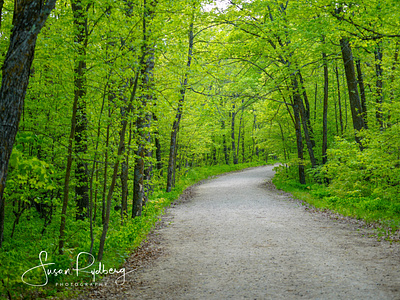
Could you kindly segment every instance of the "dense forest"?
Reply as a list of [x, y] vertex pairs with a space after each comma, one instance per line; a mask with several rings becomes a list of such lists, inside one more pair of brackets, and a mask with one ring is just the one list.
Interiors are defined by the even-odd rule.
[[117, 267], [143, 239], [165, 206], [173, 200], [190, 180], [206, 170], [225, 171], [221, 166], [265, 164], [276, 158], [283, 163], [277, 170], [276, 184], [290, 184], [306, 189], [333, 207], [338, 203], [369, 212], [384, 212], [387, 223], [399, 217], [400, 211], [400, 88], [398, 59], [400, 43], [400, 4], [397, 0], [343, 1], [319, 0], [231, 0], [215, 6], [213, 1], [189, 0], [118, 0], [108, 1], [74, 0], [20, 1], [2, 0], [0, 4], [0, 40], [2, 75], [0, 104], [0, 294], [11, 299], [22, 297], [28, 293], [50, 293], [47, 283], [63, 281], [62, 276], [44, 276], [40, 270], [32, 271], [20, 280], [27, 270], [39, 264], [38, 254], [45, 250], [59, 269], [70, 269], [79, 253], [87, 252], [86, 260], [94, 259]]

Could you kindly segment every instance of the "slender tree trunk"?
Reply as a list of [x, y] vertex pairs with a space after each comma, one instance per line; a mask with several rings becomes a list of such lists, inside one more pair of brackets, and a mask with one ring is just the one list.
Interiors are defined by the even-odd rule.
[[315, 86], [315, 97], [314, 101], [315, 99], [314, 104], [314, 123], [316, 122], [317, 112], [317, 106], [318, 90], [318, 83], [316, 83]]
[[342, 38], [340, 41], [342, 54], [347, 82], [350, 104], [353, 122], [353, 127], [356, 131], [355, 138], [361, 149], [363, 149], [360, 137], [357, 134], [357, 132], [365, 128], [365, 124], [362, 115], [362, 111], [357, 85], [357, 80], [356, 78], [353, 57], [349, 41], [347, 38]]
[[225, 122], [223, 119], [221, 122], [221, 127], [224, 133], [223, 134], [223, 147], [225, 162], [226, 165], [229, 165], [229, 157], [228, 148], [226, 140], [225, 129]]
[[235, 110], [235, 106], [233, 103], [233, 106], [231, 116], [231, 138], [232, 148], [233, 160], [233, 164], [238, 164], [238, 160], [236, 151], [235, 138], [235, 118], [236, 114]]
[[69, 197], [69, 187], [71, 170], [72, 166], [73, 156], [73, 142], [75, 134], [76, 124], [77, 102], [78, 99], [75, 96], [74, 100], [73, 105], [70, 134], [68, 142], [68, 149], [67, 162], [65, 180], [64, 179], [63, 201], [61, 215], [61, 220], [59, 240], [59, 254], [62, 255], [64, 250], [65, 238], [66, 216], [67, 209]]
[[252, 148], [251, 157], [251, 161], [253, 161], [253, 158], [255, 154], [255, 149], [256, 141], [255, 134], [257, 126], [256, 119], [256, 115], [254, 114], [252, 130]]
[[294, 99], [293, 109], [295, 122], [296, 139], [297, 145], [298, 162], [299, 180], [300, 184], [306, 184], [305, 175], [304, 161], [303, 152], [303, 146], [301, 128], [300, 114], [299, 103], [301, 99], [297, 92], [297, 94], [296, 99]]
[[[104, 226], [106, 215], [106, 202], [107, 192], [108, 172], [108, 166], [109, 162], [108, 157], [109, 149], [110, 129], [111, 125], [109, 122], [106, 129], [105, 151], [104, 156], [105, 156], [104, 161], [104, 169], [103, 182], [102, 203], [102, 223]], [[108, 97], [109, 103], [114, 100], [115, 95], [110, 91]], [[109, 107], [108, 112], [108, 117], [110, 120], [111, 116], [111, 111]]]
[[245, 122], [243, 114], [244, 114], [244, 111], [242, 111], [242, 119], [243, 117], [242, 124], [242, 133], [241, 140], [242, 146], [241, 144], [242, 152], [242, 163], [245, 163], [246, 162], [245, 151]]
[[305, 107], [304, 112], [306, 113], [304, 114], [308, 130], [309, 136], [312, 147], [313, 149], [315, 146], [314, 136], [313, 129], [311, 124], [310, 115], [310, 106], [306, 90], [304, 86], [304, 81], [300, 71], [299, 69], [298, 74], [300, 81]]
[[129, 191], [128, 182], [129, 176], [130, 154], [132, 138], [132, 122], [130, 122], [129, 125], [129, 136], [128, 141], [125, 157], [121, 164], [121, 220], [122, 220], [128, 216], [128, 189]]
[[366, 102], [365, 89], [364, 84], [362, 71], [361, 66], [361, 61], [358, 59], [356, 62], [357, 75], [358, 83], [360, 91], [361, 106], [362, 112], [362, 116], [364, 120], [365, 124], [365, 128], [369, 128], [367, 126], [367, 109]]
[[86, 140], [88, 122], [86, 112], [86, 99], [85, 99], [87, 91], [86, 76], [86, 51], [88, 40], [87, 16], [86, 15], [87, 8], [83, 7], [82, 0], [71, 0], [71, 6], [74, 18], [75, 35], [74, 39], [76, 47], [75, 65], [74, 72], [74, 96], [77, 100], [77, 104], [75, 142], [75, 151], [78, 157], [76, 165], [75, 175], [77, 179], [77, 184], [75, 188], [77, 203], [77, 208], [76, 219], [82, 220], [87, 216], [89, 204], [88, 176], [87, 171], [88, 167], [87, 163], [82, 161], [82, 157], [86, 154], [87, 150], [87, 138]]
[[[391, 104], [394, 100], [394, 94], [395, 96], [393, 85], [394, 87], [393, 83], [395, 79], [394, 73], [397, 67], [398, 62], [399, 46], [400, 41], [397, 41], [396, 44], [395, 48], [394, 59], [393, 64], [391, 69], [392, 73], [392, 74], [390, 77], [390, 81], [392, 88], [391, 86], [390, 93], [390, 102]], [[391, 121], [390, 123], [391, 117], [391, 112], [389, 109], [388, 113], [387, 122], [387, 126], [390, 127], [392, 126]]]
[[9, 160], [11, 155], [24, 105], [24, 99], [29, 82], [29, 78], [34, 55], [37, 37], [45, 23], [50, 13], [55, 7], [56, 0], [48, 0], [44, 5], [42, 1], [34, 0], [29, 1], [16, 1], [13, 19], [13, 29], [11, 34], [9, 47], [2, 68], [2, 82], [0, 90], [0, 248], [3, 241], [5, 200], [3, 195], [6, 184]]
[[329, 81], [328, 72], [328, 68], [326, 59], [326, 54], [324, 53], [321, 55], [323, 56], [324, 66], [324, 91], [323, 112], [323, 130], [322, 134], [323, 138], [322, 145], [322, 164], [325, 164], [327, 161], [327, 141], [328, 129], [327, 131], [328, 125], [328, 95], [329, 97], [328, 91], [329, 93], [328, 87]]
[[243, 109], [242, 112], [240, 116], [238, 130], [237, 148], [237, 151], [236, 156], [239, 161], [240, 148], [241, 144], [242, 129], [243, 113]]
[[375, 61], [376, 83], [376, 105], [377, 103], [376, 112], [376, 118], [381, 130], [383, 130], [384, 127], [382, 110], [383, 98], [383, 85], [382, 76], [383, 72], [382, 67], [382, 60], [383, 56], [382, 51], [382, 43], [380, 40], [377, 45], [374, 53], [375, 55]]
[[278, 123], [280, 129], [282, 142], [282, 146], [284, 153], [284, 158], [285, 162], [286, 162], [288, 158], [286, 152], [286, 147], [285, 138], [283, 130], [281, 123]]
[[[163, 167], [162, 162], [161, 147], [158, 130], [156, 130], [153, 136], [154, 136], [156, 152], [156, 169], [160, 171], [160, 175], [162, 175], [162, 169]], [[152, 117], [156, 124], [156, 128], [158, 128], [158, 119], [154, 112], [152, 115]]]
[[[94, 240], [94, 236], [93, 223], [96, 217], [96, 211], [97, 189], [97, 182], [96, 185], [94, 200], [93, 199], [93, 186], [94, 176], [96, 172], [96, 183], [98, 179], [98, 165], [96, 161], [97, 159], [98, 148], [100, 139], [101, 129], [101, 123], [103, 115], [105, 104], [106, 95], [108, 84], [109, 78], [111, 74], [108, 75], [106, 79], [107, 82], [104, 87], [102, 103], [98, 123], [96, 141], [95, 150], [93, 159], [93, 163], [89, 182], [90, 186], [89, 191], [90, 191], [89, 198], [89, 207], [90, 237], [91, 241], [89, 253], [93, 254]], [[94, 211], [94, 216], [92, 215]]]
[[342, 108], [341, 101], [340, 84], [339, 75], [337, 66], [335, 66], [335, 70], [337, 83], [338, 101], [339, 116], [340, 128], [340, 133], [342, 137], [344, 129], [343, 123]]
[[295, 74], [292, 78], [293, 92], [293, 96], [294, 102], [296, 106], [301, 117], [301, 122], [303, 129], [306, 142], [309, 155], [312, 167], [314, 168], [318, 165], [317, 164], [314, 154], [313, 148], [313, 144], [309, 134], [308, 126], [307, 117], [301, 96], [300, 97], [298, 82], [296, 77]]
[[184, 76], [184, 80], [181, 89], [181, 93], [180, 98], [178, 103], [177, 112], [173, 124], [171, 133], [169, 157], [167, 179], [167, 184], [166, 191], [170, 192], [174, 186], [174, 177], [176, 161], [177, 143], [177, 137], [182, 116], [182, 111], [185, 98], [186, 91], [188, 83], [189, 71], [191, 66], [193, 53], [194, 37], [193, 29], [194, 25], [194, 20], [195, 8], [193, 8], [191, 20], [189, 27], [188, 38], [188, 56], [185, 75]]

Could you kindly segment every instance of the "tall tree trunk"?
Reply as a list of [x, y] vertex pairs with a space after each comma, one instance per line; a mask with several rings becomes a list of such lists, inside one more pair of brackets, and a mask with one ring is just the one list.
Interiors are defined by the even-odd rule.
[[365, 124], [365, 128], [369, 128], [367, 126], [367, 109], [366, 102], [365, 89], [364, 84], [362, 71], [361, 66], [361, 61], [358, 59], [356, 62], [357, 76], [360, 93], [361, 105], [362, 112], [362, 116], [364, 120]]
[[344, 129], [343, 123], [342, 108], [341, 101], [340, 84], [339, 75], [337, 65], [335, 67], [335, 71], [337, 83], [338, 101], [339, 116], [340, 128], [340, 133], [342, 137]]
[[284, 158], [285, 162], [286, 162], [288, 158], [286, 152], [286, 147], [285, 138], [283, 130], [281, 123], [278, 123], [280, 129], [283, 149], [284, 153]]
[[310, 140], [313, 149], [315, 146], [314, 136], [313, 129], [311, 124], [310, 115], [310, 106], [306, 90], [304, 86], [304, 81], [300, 71], [299, 69], [298, 74], [300, 81], [305, 108], [304, 110], [305, 112], [305, 118], [308, 129]]
[[233, 106], [231, 114], [231, 138], [232, 148], [233, 160], [233, 164], [238, 164], [238, 160], [236, 151], [235, 136], [235, 120], [236, 114], [235, 110], [235, 106], [233, 103]]
[[13, 19], [13, 29], [11, 34], [9, 47], [2, 68], [2, 82], [0, 90], [0, 196], [0, 248], [2, 245], [3, 239], [5, 200], [3, 195], [6, 184], [9, 160], [11, 155], [24, 105], [24, 100], [29, 81], [29, 77], [35, 49], [37, 37], [45, 23], [50, 13], [55, 7], [56, 0], [48, 0], [44, 5], [42, 1], [36, 0], [29, 1], [16, 1]]
[[225, 128], [225, 122], [223, 119], [221, 122], [221, 127], [224, 133], [223, 134], [223, 147], [225, 163], [227, 165], [229, 165], [229, 156], [227, 143], [226, 139]]
[[[89, 253], [93, 254], [94, 241], [94, 237], [93, 222], [95, 222], [96, 216], [96, 208], [97, 192], [98, 170], [97, 156], [98, 152], [98, 148], [100, 140], [101, 128], [101, 123], [105, 106], [106, 96], [108, 85], [111, 74], [109, 74], [106, 78], [107, 83], [105, 84], [103, 93], [101, 111], [100, 109], [100, 114], [98, 122], [96, 141], [95, 149], [92, 166], [89, 184], [90, 184], [89, 191], [90, 191], [89, 198], [89, 211], [90, 233], [90, 237], [91, 241]], [[94, 200], [93, 199], [93, 183], [95, 174], [96, 172], [96, 184]], [[94, 211], [94, 216], [93, 214]]]
[[[162, 167], [163, 169], [162, 160], [161, 149], [161, 145], [159, 137], [159, 133], [158, 130], [156, 130], [153, 136], [154, 136], [156, 152], [156, 169], [160, 171], [160, 177], [162, 174]], [[158, 128], [158, 119], [155, 113], [152, 114], [153, 119], [156, 123], [156, 128]]]
[[140, 97], [140, 104], [137, 110], [136, 128], [139, 136], [138, 141], [138, 149], [136, 153], [136, 160], [134, 169], [133, 190], [133, 201], [132, 218], [139, 216], [141, 216], [143, 203], [145, 202], [145, 192], [144, 185], [145, 169], [146, 145], [148, 142], [148, 137], [151, 115], [146, 111], [147, 107], [147, 104], [151, 102], [152, 98], [153, 71], [154, 69], [154, 46], [150, 39], [151, 31], [148, 27], [152, 19], [153, 19], [156, 1], [151, 1], [148, 5], [145, 0], [144, 3], [145, 9], [143, 19], [143, 37], [144, 43], [142, 51], [146, 58], [141, 70], [140, 69], [141, 85], [140, 89], [143, 93]]
[[194, 37], [193, 29], [194, 25], [194, 20], [195, 8], [194, 6], [189, 27], [188, 38], [188, 55], [185, 75], [184, 76], [184, 80], [181, 88], [180, 97], [178, 104], [177, 110], [173, 124], [171, 132], [170, 145], [169, 158], [167, 176], [167, 184], [166, 191], [170, 192], [174, 186], [174, 177], [176, 161], [177, 145], [177, 137], [179, 130], [180, 123], [182, 116], [182, 111], [186, 92], [188, 84], [189, 71], [191, 66], [193, 53]]
[[[399, 46], [400, 42], [398, 40], [396, 43], [394, 55], [394, 59], [393, 64], [391, 69], [392, 73], [392, 74], [390, 77], [391, 88], [390, 91], [390, 103], [392, 103], [393, 102], [395, 93], [394, 92], [393, 83], [395, 79], [394, 73], [397, 67], [398, 62]], [[390, 127], [392, 126], [391, 121], [390, 123], [391, 117], [391, 112], [389, 109], [387, 119], [387, 126]]]
[[86, 134], [88, 123], [86, 112], [86, 99], [85, 99], [87, 91], [86, 76], [86, 51], [88, 40], [88, 33], [86, 12], [88, 8], [84, 7], [81, 0], [71, 0], [71, 6], [74, 18], [75, 35], [74, 39], [76, 47], [75, 65], [74, 72], [74, 96], [77, 102], [75, 141], [75, 151], [78, 157], [76, 165], [75, 175], [77, 180], [77, 184], [75, 188], [77, 203], [76, 219], [82, 220], [87, 216], [89, 205], [88, 174], [87, 173], [88, 167], [87, 163], [82, 160], [82, 156], [86, 155], [87, 149], [87, 141]]
[[128, 190], [129, 168], [130, 146], [131, 145], [132, 133], [131, 123], [130, 122], [129, 135], [127, 149], [124, 147], [126, 152], [124, 156], [125, 156], [122, 162], [121, 163], [121, 172], [120, 176], [121, 184], [121, 219], [123, 222], [123, 219], [127, 217], [128, 213]]
[[315, 86], [315, 92], [314, 107], [314, 123], [316, 122], [317, 112], [317, 106], [318, 90], [318, 83], [316, 83]]
[[238, 132], [237, 147], [237, 151], [236, 156], [238, 159], [239, 161], [239, 156], [241, 145], [242, 128], [243, 114], [243, 110], [242, 110], [239, 121]]
[[323, 130], [322, 134], [323, 138], [322, 145], [322, 164], [325, 164], [327, 161], [327, 137], [328, 133], [327, 131], [328, 125], [327, 127], [328, 121], [328, 95], [329, 97], [328, 91], [329, 93], [328, 88], [329, 80], [328, 73], [327, 58], [325, 53], [322, 54], [323, 57], [324, 71], [324, 91], [323, 112]]
[[299, 91], [298, 81], [297, 80], [296, 75], [292, 75], [293, 94], [294, 104], [295, 104], [301, 117], [301, 122], [303, 129], [306, 142], [309, 155], [312, 167], [314, 168], [318, 165], [317, 164], [314, 154], [313, 148], [313, 144], [309, 134], [307, 118], [306, 112]]
[[353, 123], [353, 127], [355, 130], [355, 138], [361, 149], [363, 149], [362, 143], [360, 138], [357, 133], [361, 130], [365, 128], [365, 124], [362, 115], [362, 110], [359, 97], [356, 78], [354, 65], [352, 52], [348, 38], [343, 38], [340, 40], [342, 56], [344, 64], [349, 96], [350, 105], [352, 116]]
[[256, 115], [254, 114], [252, 130], [252, 146], [251, 157], [251, 161], [253, 161], [253, 159], [255, 152], [255, 147], [256, 141], [255, 134], [257, 126], [256, 119]]
[[303, 152], [303, 146], [301, 128], [300, 114], [299, 103], [301, 99], [297, 92], [296, 100], [295, 98], [294, 101], [293, 108], [295, 123], [296, 139], [298, 159], [298, 166], [299, 180], [300, 184], [306, 184], [305, 175], [304, 161]]
[[72, 152], [73, 154], [73, 142], [75, 134], [76, 124], [77, 100], [75, 97], [73, 105], [70, 134], [68, 144], [68, 151], [66, 171], [65, 180], [64, 179], [63, 201], [61, 215], [61, 220], [59, 240], [59, 254], [63, 255], [65, 239], [64, 241], [66, 222], [66, 215], [69, 196], [69, 189], [70, 177], [72, 165], [73, 157]]
[[375, 61], [376, 83], [376, 118], [381, 130], [383, 130], [384, 126], [383, 121], [382, 107], [383, 101], [383, 89], [382, 72], [383, 74], [382, 65], [382, 60], [383, 56], [382, 51], [382, 41], [379, 41], [374, 52], [375, 56]]

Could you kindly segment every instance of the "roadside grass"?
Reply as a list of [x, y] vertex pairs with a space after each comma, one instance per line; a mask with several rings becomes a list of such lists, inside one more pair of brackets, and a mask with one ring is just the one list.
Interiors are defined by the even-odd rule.
[[327, 210], [349, 217], [365, 221], [366, 224], [375, 228], [378, 240], [383, 238], [391, 242], [400, 242], [400, 204], [396, 201], [392, 201], [384, 198], [362, 197], [340, 197], [332, 193], [326, 185], [322, 184], [311, 184], [301, 185], [295, 179], [282, 178], [275, 176], [272, 181], [276, 188], [292, 194], [294, 198], [298, 199], [307, 203], [318, 210], [324, 211]]

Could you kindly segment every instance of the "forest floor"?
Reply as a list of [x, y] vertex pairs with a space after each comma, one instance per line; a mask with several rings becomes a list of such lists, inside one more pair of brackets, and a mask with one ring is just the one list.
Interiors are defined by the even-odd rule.
[[103, 279], [104, 286], [88, 291], [81, 299], [301, 299], [400, 299], [400, 245], [378, 240], [371, 229], [363, 227], [357, 222], [346, 219], [339, 220], [333, 215], [320, 213], [301, 205], [300, 201], [292, 199], [289, 194], [276, 190], [269, 180], [274, 176], [273, 166], [265, 166], [227, 174], [191, 187], [178, 202], [170, 208], [149, 238], [125, 265], [127, 273], [124, 284], [114, 284], [115, 276]]

